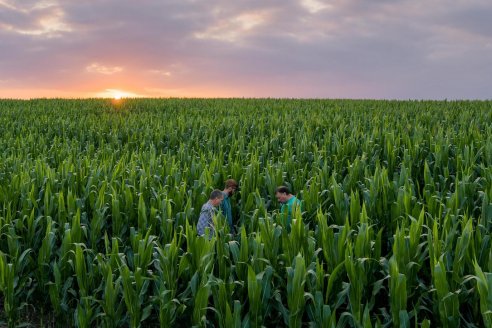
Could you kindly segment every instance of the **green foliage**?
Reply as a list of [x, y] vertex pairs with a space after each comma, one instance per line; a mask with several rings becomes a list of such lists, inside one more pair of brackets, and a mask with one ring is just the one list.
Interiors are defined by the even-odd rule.
[[[68, 327], [286, 327], [492, 327], [492, 102], [434, 101], [409, 102], [387, 101], [244, 99], [124, 99], [117, 103], [102, 99], [0, 101], [0, 326], [44, 325], [45, 316]], [[200, 210], [212, 189], [221, 188], [228, 177], [238, 180], [241, 186], [232, 201], [236, 235], [231, 235], [222, 215], [214, 217], [215, 235], [206, 238], [197, 236], [196, 225]], [[276, 186], [286, 184], [303, 203], [303, 208], [294, 210], [289, 232], [274, 193]]]

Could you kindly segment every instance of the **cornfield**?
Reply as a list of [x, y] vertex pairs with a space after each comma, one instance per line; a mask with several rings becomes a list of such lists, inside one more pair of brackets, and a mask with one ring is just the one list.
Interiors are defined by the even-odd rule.
[[[272, 99], [126, 99], [116, 102], [106, 99], [78, 100], [0, 100], [0, 325], [12, 327], [19, 325], [81, 327], [492, 327], [492, 102], [455, 101], [284, 100]], [[232, 201], [237, 231], [233, 236], [221, 216], [215, 217], [216, 233], [211, 239], [197, 236], [196, 225], [200, 208], [214, 188], [221, 188], [227, 178], [237, 179], [240, 186]], [[274, 188], [285, 184], [304, 202], [303, 214], [296, 210], [290, 233], [282, 226]]]

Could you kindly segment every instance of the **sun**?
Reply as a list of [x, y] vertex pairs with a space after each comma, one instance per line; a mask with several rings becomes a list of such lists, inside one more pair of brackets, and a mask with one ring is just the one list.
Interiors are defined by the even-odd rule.
[[110, 98], [116, 101], [123, 100], [121, 99], [128, 98], [133, 98], [142, 97], [142, 95], [133, 92], [120, 90], [121, 89], [105, 89], [104, 91], [93, 94], [97, 97], [104, 98]]

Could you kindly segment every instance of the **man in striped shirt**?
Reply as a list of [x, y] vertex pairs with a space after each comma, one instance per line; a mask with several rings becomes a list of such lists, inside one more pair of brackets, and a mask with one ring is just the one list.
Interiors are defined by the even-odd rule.
[[215, 234], [215, 229], [213, 219], [214, 215], [216, 215], [218, 211], [218, 207], [219, 207], [224, 198], [222, 191], [216, 189], [211, 193], [208, 201], [202, 206], [197, 226], [198, 234], [201, 236], [205, 234], [207, 228], [209, 228], [210, 237]]

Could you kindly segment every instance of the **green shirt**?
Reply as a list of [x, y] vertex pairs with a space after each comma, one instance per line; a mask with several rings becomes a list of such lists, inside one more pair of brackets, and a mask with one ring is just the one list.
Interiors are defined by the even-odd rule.
[[226, 219], [228, 223], [230, 228], [230, 231], [232, 234], [233, 230], [232, 211], [232, 207], [231, 205], [230, 198], [227, 193], [223, 192], [224, 198], [220, 206], [221, 213], [223, 214]]
[[291, 218], [293, 209], [298, 206], [301, 207], [301, 201], [294, 196], [287, 201], [287, 202], [282, 204], [280, 211], [283, 213], [287, 212], [287, 228], [290, 232]]

